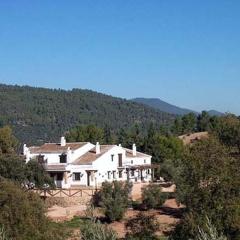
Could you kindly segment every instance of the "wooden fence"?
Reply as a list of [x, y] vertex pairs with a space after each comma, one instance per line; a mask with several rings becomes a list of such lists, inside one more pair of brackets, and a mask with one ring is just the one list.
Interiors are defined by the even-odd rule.
[[42, 197], [44, 198], [51, 197], [83, 197], [85, 195], [89, 196], [93, 196], [97, 191], [98, 193], [99, 189], [87, 189], [83, 188], [85, 189], [34, 189], [30, 190], [38, 194]]

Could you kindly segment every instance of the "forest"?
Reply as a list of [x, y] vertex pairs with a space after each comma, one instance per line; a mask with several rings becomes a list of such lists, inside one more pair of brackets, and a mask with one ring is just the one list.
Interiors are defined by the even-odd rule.
[[128, 128], [136, 123], [143, 129], [152, 123], [156, 125], [168, 125], [174, 120], [175, 116], [151, 108], [144, 105], [123, 99], [110, 96], [88, 90], [74, 89], [68, 91], [59, 89], [52, 89], [38, 88], [26, 86], [14, 86], [0, 84], [0, 100], [1, 104], [0, 111], [0, 126], [9, 125], [13, 128], [14, 133], [18, 139], [22, 142], [34, 144], [39, 144], [50, 141], [56, 141], [62, 135], [71, 128], [80, 125], [93, 124], [99, 127], [108, 126], [111, 130], [116, 132], [121, 128]]

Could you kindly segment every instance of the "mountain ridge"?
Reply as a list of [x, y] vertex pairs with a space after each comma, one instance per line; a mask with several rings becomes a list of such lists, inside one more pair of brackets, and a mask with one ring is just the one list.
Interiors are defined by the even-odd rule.
[[[144, 104], [151, 107], [171, 114], [178, 115], [184, 115], [190, 113], [199, 114], [199, 112], [185, 108], [182, 108], [175, 105], [169, 103], [158, 98], [145, 98], [137, 97], [139, 98], [135, 98], [131, 99], [131, 101]], [[220, 116], [224, 115], [224, 114], [218, 111], [214, 110], [209, 110], [211, 111], [206, 111], [212, 116]]]

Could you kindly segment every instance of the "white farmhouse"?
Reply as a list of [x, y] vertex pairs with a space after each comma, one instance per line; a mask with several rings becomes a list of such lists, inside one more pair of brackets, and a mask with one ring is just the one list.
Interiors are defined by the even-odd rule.
[[24, 144], [23, 153], [27, 162], [35, 158], [40, 164], [41, 162], [46, 170], [54, 180], [55, 183], [58, 188], [73, 188], [85, 186], [95, 187], [100, 186], [103, 182], [116, 180], [123, 181], [127, 180], [136, 182], [147, 181], [151, 181], [151, 156], [137, 151], [135, 143], [131, 149], [124, 148], [120, 145], [101, 145], [98, 143], [95, 145], [89, 142], [79, 142], [67, 143], [64, 137], [62, 137], [60, 143], [46, 143], [41, 146], [36, 146], [28, 147]]

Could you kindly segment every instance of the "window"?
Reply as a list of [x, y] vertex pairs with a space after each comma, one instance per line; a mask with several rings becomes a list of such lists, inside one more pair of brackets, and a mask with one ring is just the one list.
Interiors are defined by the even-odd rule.
[[67, 155], [66, 154], [62, 154], [58, 157], [60, 157], [60, 163], [67, 163]]
[[150, 169], [147, 169], [147, 174], [150, 174]]
[[113, 179], [116, 179], [116, 171], [113, 171]]
[[133, 160], [131, 160], [131, 164], [133, 164]]
[[144, 163], [146, 163], [146, 159], [144, 159]]
[[122, 170], [120, 170], [119, 173], [119, 178], [122, 178]]
[[114, 154], [112, 154], [111, 156], [111, 160], [113, 163], [114, 159]]
[[131, 176], [134, 176], [134, 170], [131, 170]]
[[108, 179], [111, 179], [111, 173], [112, 172], [108, 171]]
[[73, 173], [73, 181], [80, 181], [81, 179], [81, 173]]
[[122, 167], [122, 154], [118, 154], [118, 166], [121, 167]]

